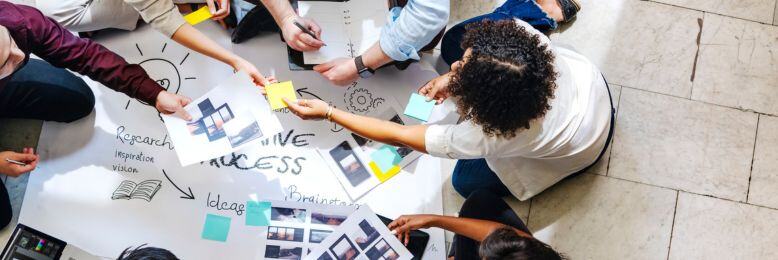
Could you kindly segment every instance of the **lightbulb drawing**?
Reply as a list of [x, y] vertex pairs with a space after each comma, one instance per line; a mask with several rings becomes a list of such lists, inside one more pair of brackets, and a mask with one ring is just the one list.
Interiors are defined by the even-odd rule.
[[[168, 44], [164, 43], [158, 57], [152, 57], [144, 60], [138, 63], [146, 72], [148, 75], [167, 91], [176, 94], [180, 93], [182, 82], [182, 80], [194, 80], [198, 78], [195, 77], [185, 77], [182, 79], [181, 72], [178, 67], [183, 65], [186, 61], [190, 54], [189, 52], [186, 53], [177, 65], [168, 59], [162, 56]], [[135, 45], [141, 57], [145, 57], [143, 51], [137, 42]], [[128, 109], [132, 99], [129, 99], [125, 107], [125, 111]]]

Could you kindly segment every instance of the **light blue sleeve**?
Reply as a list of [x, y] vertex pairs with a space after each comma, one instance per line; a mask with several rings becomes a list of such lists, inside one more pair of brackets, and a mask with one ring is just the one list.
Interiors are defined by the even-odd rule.
[[420, 49], [429, 43], [446, 25], [448, 21], [450, 12], [450, 0], [409, 0], [407, 4], [404, 8], [396, 7], [392, 8], [388, 14], [387, 23], [382, 30], [380, 38], [380, 47], [388, 56], [397, 61], [404, 61], [410, 59], [420, 59], [417, 53]]

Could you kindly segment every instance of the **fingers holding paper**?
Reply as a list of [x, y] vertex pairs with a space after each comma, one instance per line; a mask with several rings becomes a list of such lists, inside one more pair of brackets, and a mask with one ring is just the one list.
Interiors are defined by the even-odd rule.
[[178, 117], [187, 121], [190, 121], [192, 118], [190, 114], [184, 110], [184, 107], [193, 101], [190, 98], [175, 94], [165, 91], [161, 91], [157, 97], [157, 101], [155, 106], [158, 111], [163, 114], [173, 114]]
[[214, 20], [222, 20], [228, 16], [230, 12], [230, 0], [206, 0], [206, 3], [212, 16], [211, 19]]
[[418, 90], [418, 93], [426, 97], [428, 101], [435, 100], [436, 104], [440, 104], [444, 102], [449, 96], [448, 86], [450, 82], [451, 72], [443, 75], [439, 76], [432, 80], [428, 82]]
[[292, 101], [284, 97], [284, 102], [288, 104], [288, 109], [293, 113], [299, 117], [304, 120], [315, 119], [322, 119], [326, 117], [327, 111], [329, 108], [329, 104], [321, 100], [315, 99], [298, 99], [297, 102]]

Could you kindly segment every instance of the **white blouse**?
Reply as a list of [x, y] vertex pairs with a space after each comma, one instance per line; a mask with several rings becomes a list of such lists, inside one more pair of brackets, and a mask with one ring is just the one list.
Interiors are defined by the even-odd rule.
[[547, 44], [555, 55], [555, 67], [558, 73], [557, 84], [553, 99], [549, 103], [551, 107], [544, 117], [531, 122], [529, 129], [521, 130], [513, 139], [484, 135], [482, 128], [469, 120], [455, 125], [430, 125], [425, 134], [425, 146], [430, 155], [455, 159], [472, 159], [485, 158], [489, 166], [514, 195], [521, 200], [527, 200], [569, 175], [583, 169], [593, 163], [604, 148], [610, 127], [612, 109], [606, 84], [599, 71], [589, 60], [574, 51], [559, 47], [552, 47], [548, 38], [525, 22], [517, 20], [518, 24], [541, 38], [541, 42]]

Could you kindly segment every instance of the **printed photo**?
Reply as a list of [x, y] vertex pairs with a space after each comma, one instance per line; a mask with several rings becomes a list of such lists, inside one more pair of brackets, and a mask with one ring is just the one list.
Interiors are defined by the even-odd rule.
[[279, 207], [272, 207], [271, 212], [271, 220], [276, 221], [288, 222], [297, 223], [306, 223], [306, 210], [304, 209], [287, 208]]
[[364, 165], [358, 159], [352, 148], [347, 141], [346, 140], [328, 152], [335, 161], [336, 161], [342, 172], [349, 181], [351, 185], [355, 187], [371, 177], [371, 175]]
[[347, 216], [334, 215], [330, 215], [319, 213], [312, 213], [312, 217], [311, 222], [313, 224], [321, 224], [334, 226], [338, 226], [343, 222], [344, 222], [347, 217]]
[[321, 230], [315, 230], [311, 229], [309, 233], [309, 242], [312, 243], [319, 243], [325, 239], [333, 231]]
[[365, 254], [369, 260], [394, 260], [399, 259], [399, 255], [384, 239], [380, 239], [372, 248], [368, 250]]
[[208, 142], [214, 142], [219, 141], [228, 136], [232, 148], [236, 147], [262, 136], [260, 128], [250, 111], [246, 110], [239, 111], [240, 117], [237, 117], [228, 103], [221, 104], [216, 108], [209, 97], [197, 104], [196, 111], [190, 111], [191, 114], [201, 116], [187, 123], [187, 127], [191, 136], [206, 135]]
[[268, 227], [267, 239], [272, 240], [286, 241], [303, 242], [304, 234], [304, 230], [305, 229], [301, 228], [281, 227], [273, 226]]
[[340, 260], [350, 260], [355, 259], [360, 253], [354, 245], [349, 239], [349, 238], [343, 235], [329, 248], [331, 253], [335, 256], [335, 259]]
[[271, 245], [267, 245], [265, 249], [265, 258], [278, 259], [295, 259], [299, 260], [302, 259], [302, 248], [300, 247], [289, 246]]
[[366, 220], [362, 220], [359, 224], [359, 229], [351, 234], [351, 238], [353, 238], [359, 246], [363, 250], [367, 248], [371, 244], [380, 236], [379, 232]]

